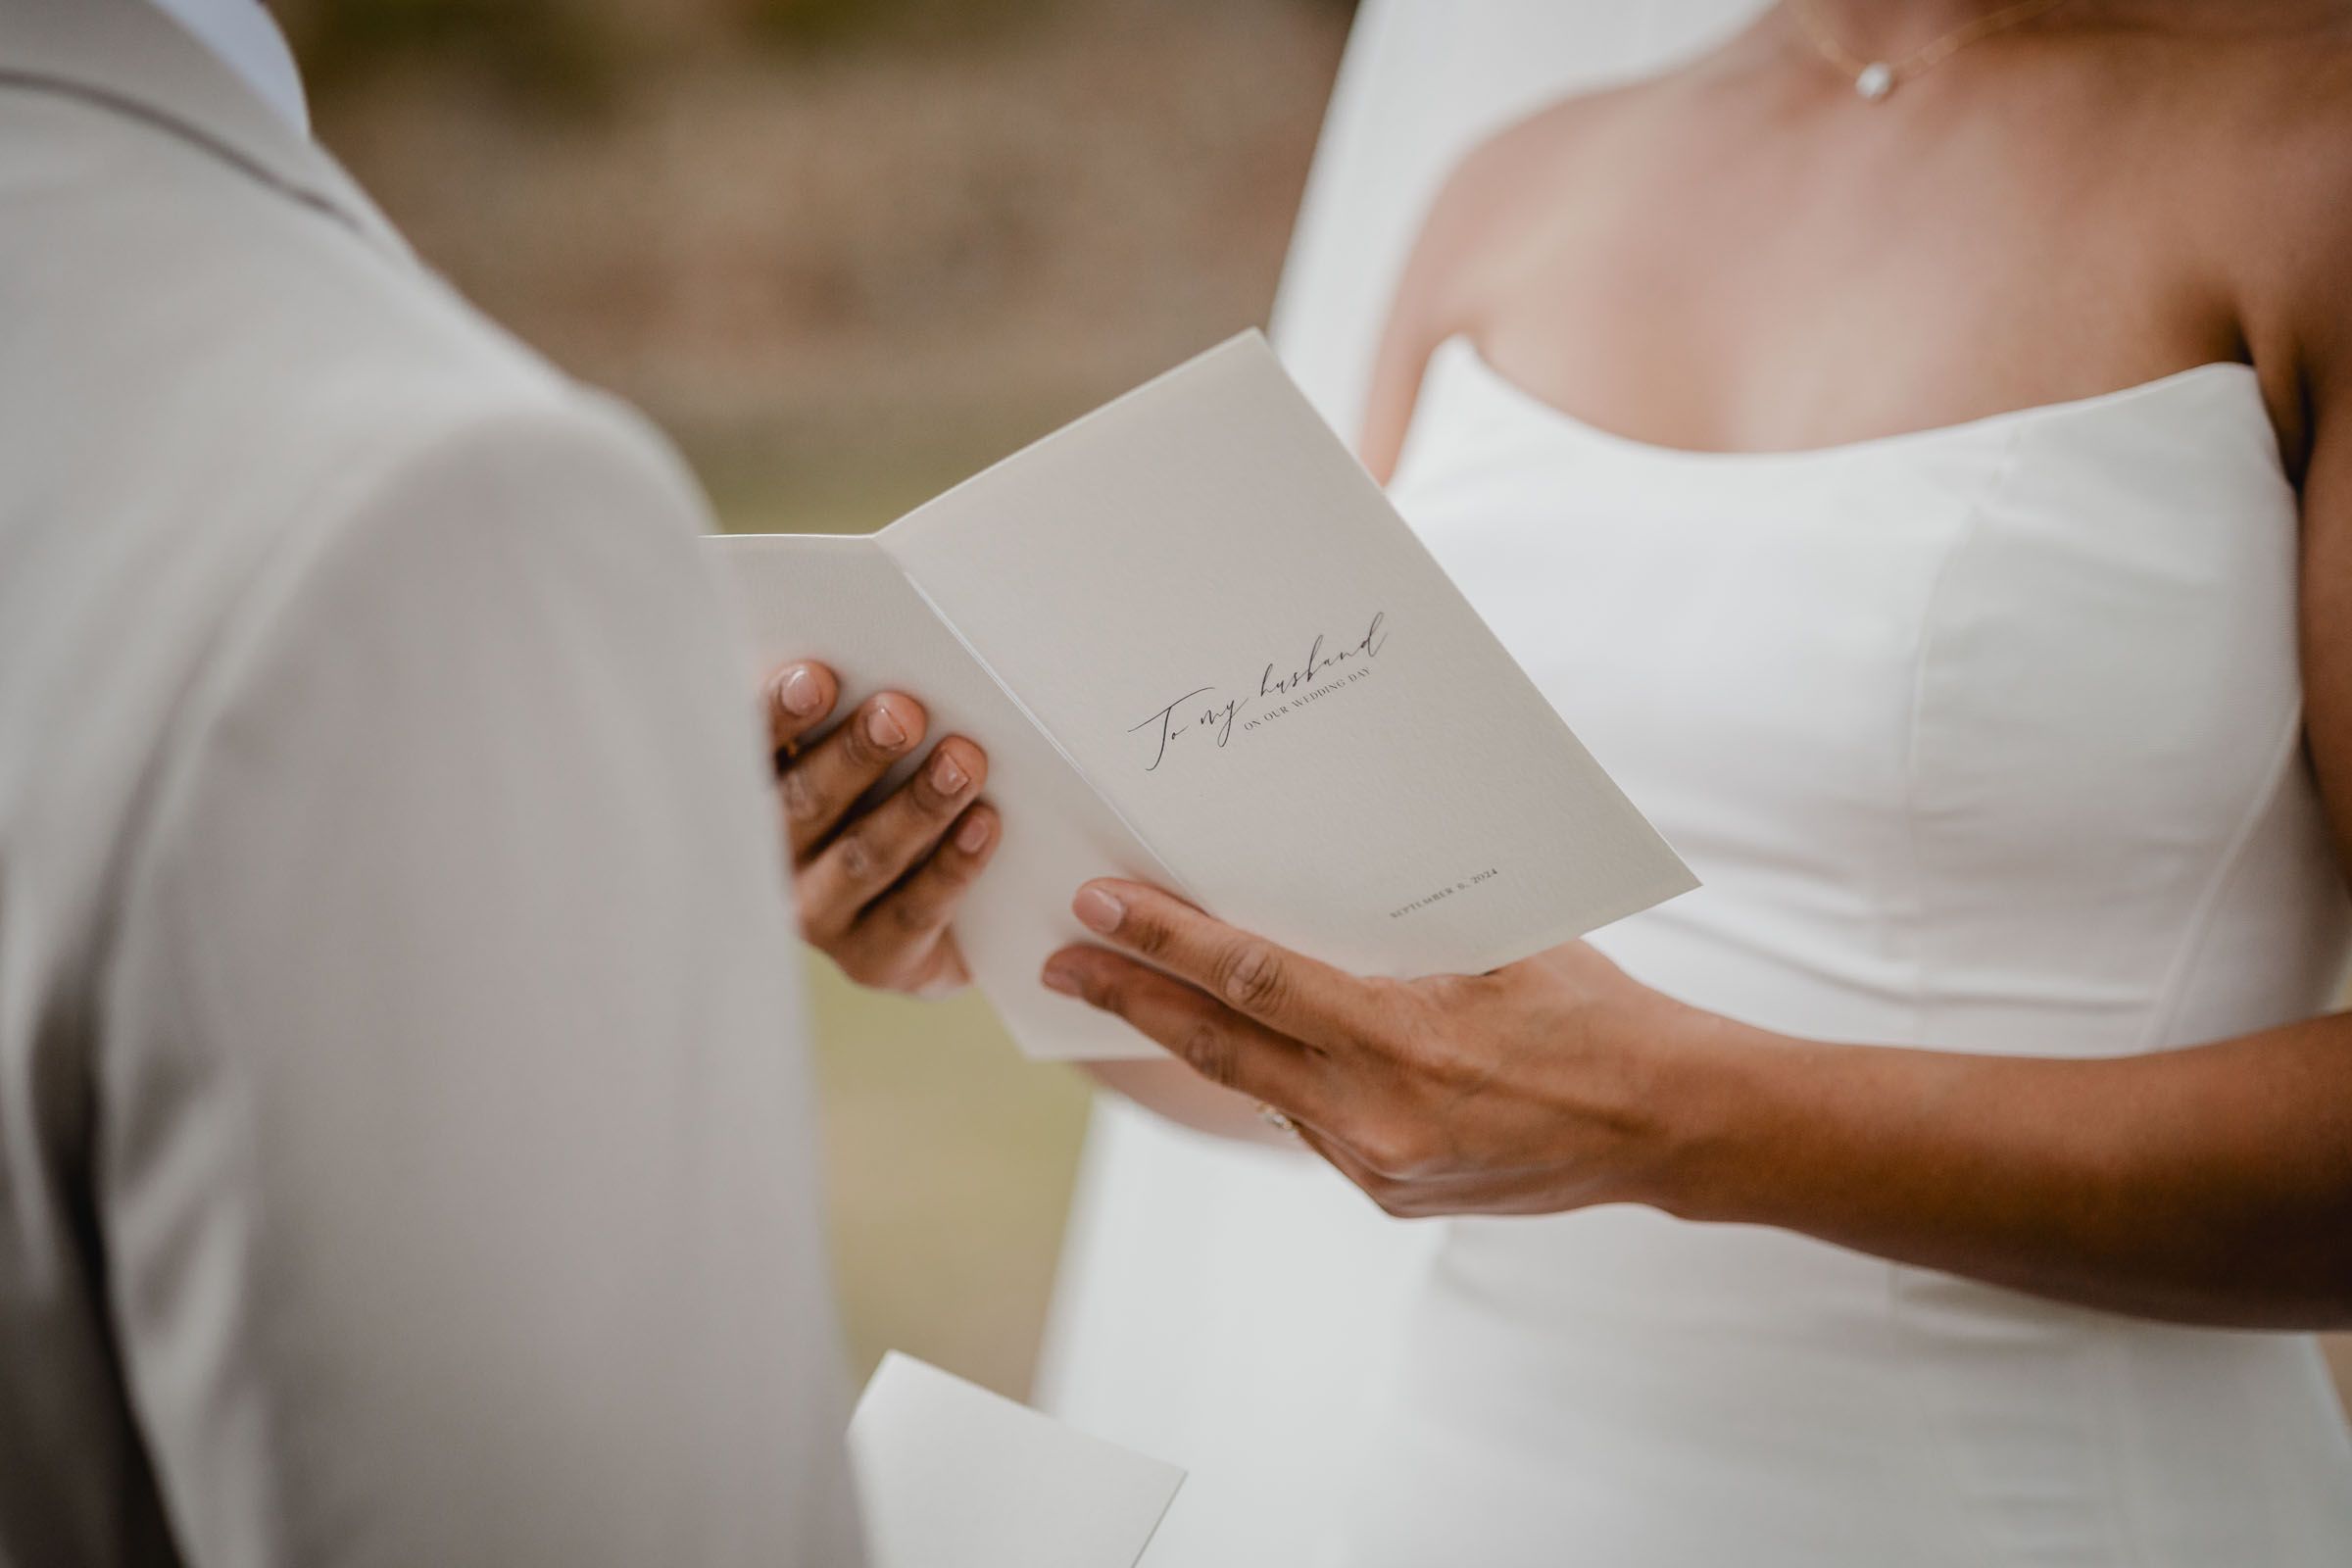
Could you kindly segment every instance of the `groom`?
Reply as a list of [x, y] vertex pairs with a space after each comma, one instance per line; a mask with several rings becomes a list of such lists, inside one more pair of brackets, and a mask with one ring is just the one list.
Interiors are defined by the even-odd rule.
[[292, 62], [256, 0], [0, 0], [0, 1565], [750, 1564], [841, 1568], [855, 1561], [788, 912], [772, 872], [781, 854], [736, 652], [696, 550], [704, 504], [665, 447], [630, 415], [571, 385], [455, 300], [306, 134]]

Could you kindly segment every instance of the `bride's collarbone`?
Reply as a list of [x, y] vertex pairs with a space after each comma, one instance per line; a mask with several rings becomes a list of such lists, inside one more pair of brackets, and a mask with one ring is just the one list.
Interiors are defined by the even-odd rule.
[[[1846, 145], [1881, 133], [1886, 122], [1869, 110], [1838, 125], [1758, 140], [1738, 122], [1674, 125], [1631, 96], [1562, 120], [1561, 148], [1521, 157], [1519, 174], [1544, 182], [1552, 199], [1489, 215], [1499, 245], [1465, 297], [1462, 325], [1496, 368], [1538, 398], [1584, 421], [1657, 445], [1711, 450], [1780, 450], [1840, 445], [2128, 391], [2202, 366], [2274, 360], [2297, 340], [2290, 300], [2271, 275], [2300, 222], [2317, 221], [2328, 205], [2295, 201], [2263, 152], [2274, 116], [2207, 111], [2244, 98], [2269, 56], [2241, 51], [2167, 99], [2177, 112], [2151, 117], [2144, 104], [2085, 90], [2048, 112], [1906, 149], [1900, 131], [1879, 150]], [[2352, 91], [2313, 104], [2352, 147]]]
[[2069, 269], [2038, 239], [1975, 254], [1943, 242], [1893, 237], [1878, 253], [1860, 252], [1842, 235], [1786, 235], [1749, 245], [1737, 235], [1689, 233], [1666, 245], [1630, 244], [1617, 255], [1565, 258], [1553, 271], [1488, 300], [1466, 331], [1493, 367], [1533, 396], [1581, 421], [1653, 445], [1700, 450], [1764, 451], [1838, 446], [2128, 391], [2201, 366], [2246, 361], [2247, 333], [2230, 309], [2200, 283], [2187, 257], [2168, 264], [2162, 247], [2120, 237], [2111, 248], [2129, 260], [2104, 266], [2080, 247]]

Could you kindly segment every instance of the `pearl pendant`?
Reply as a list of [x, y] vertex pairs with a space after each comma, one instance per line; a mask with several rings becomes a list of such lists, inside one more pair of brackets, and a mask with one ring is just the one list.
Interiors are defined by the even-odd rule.
[[1864, 100], [1875, 103], [1886, 98], [1895, 86], [1894, 74], [1890, 67], [1883, 62], [1869, 64], [1854, 79], [1854, 90]]

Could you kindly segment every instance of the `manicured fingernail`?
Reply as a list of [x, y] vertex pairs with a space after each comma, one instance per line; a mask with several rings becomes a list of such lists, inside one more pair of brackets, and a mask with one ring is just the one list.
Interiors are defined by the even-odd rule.
[[1050, 962], [1043, 973], [1042, 982], [1049, 989], [1067, 996], [1082, 997], [1083, 993], [1079, 980], [1074, 971], [1058, 962]]
[[822, 701], [821, 683], [806, 665], [797, 665], [787, 674], [782, 683], [780, 693], [783, 706], [790, 713], [805, 717], [817, 712]]
[[985, 814], [975, 812], [968, 815], [957, 830], [956, 842], [958, 849], [968, 855], [976, 855], [988, 845], [992, 829], [991, 819]]
[[865, 723], [869, 739], [877, 746], [886, 750], [894, 750], [906, 743], [907, 733], [886, 706], [877, 705], [869, 710]]
[[1101, 934], [1110, 934], [1118, 928], [1124, 913], [1124, 906], [1118, 899], [1101, 888], [1090, 886], [1079, 891], [1073, 902], [1073, 910], [1083, 925]]
[[935, 787], [941, 794], [951, 796], [960, 793], [968, 782], [968, 777], [950, 753], [943, 751], [936, 756], [932, 769], [932, 780]]

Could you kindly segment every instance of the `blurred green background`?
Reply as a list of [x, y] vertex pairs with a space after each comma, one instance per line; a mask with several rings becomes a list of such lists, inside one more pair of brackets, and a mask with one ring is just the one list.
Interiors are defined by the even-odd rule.
[[[867, 530], [1038, 434], [1265, 315], [1351, 11], [1349, 0], [272, 0], [306, 68], [319, 132], [432, 262], [482, 308], [567, 368], [643, 406], [681, 442], [734, 530]], [[1088, 1096], [1069, 1071], [1022, 1063], [977, 1001], [922, 1004], [861, 994], [812, 966], [839, 1276], [859, 1378], [887, 1347], [905, 1349], [1017, 1396], [1029, 1388]], [[2352, 1390], [2352, 1348], [2332, 1345], [2340, 1382]]]

